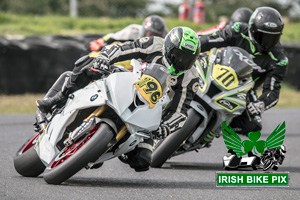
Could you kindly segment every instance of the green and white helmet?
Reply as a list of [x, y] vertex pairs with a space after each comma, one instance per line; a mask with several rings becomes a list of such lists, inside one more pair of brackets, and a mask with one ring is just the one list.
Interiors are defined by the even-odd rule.
[[187, 27], [175, 27], [169, 32], [165, 38], [163, 50], [163, 61], [165, 65], [168, 69], [172, 75], [176, 75], [178, 76], [182, 74], [187, 70], [191, 68], [195, 62], [199, 54], [200, 50], [200, 42], [196, 33], [191, 29]]

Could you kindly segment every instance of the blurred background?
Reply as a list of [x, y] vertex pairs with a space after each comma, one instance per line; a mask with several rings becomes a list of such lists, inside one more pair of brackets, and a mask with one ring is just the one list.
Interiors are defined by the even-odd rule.
[[[173, 1], [165, 0], [38, 0], [40, 1], [32, 0], [0, 0], [0, 8], [1, 12], [6, 12], [19, 14], [44, 15], [57, 15], [66, 16], [70, 15], [80, 17], [110, 17], [114, 18], [127, 17], [144, 17], [151, 14], [156, 14], [165, 17], [175, 18], [178, 17], [178, 9], [180, 4], [188, 3], [192, 12], [193, 6], [199, 0], [171, 0]], [[269, 6], [278, 10], [282, 15], [287, 17], [293, 21], [299, 21], [300, 13], [299, 0], [222, 0], [224, 1], [216, 0], [204, 0], [206, 13], [206, 18], [207, 22], [214, 22], [218, 21], [219, 16], [230, 16], [238, 7], [247, 7], [253, 10], [258, 7], [265, 6]]]
[[28, 99], [29, 105], [22, 105], [18, 112], [31, 112], [35, 109], [34, 100], [41, 97], [51, 86], [60, 74], [67, 70], [72, 70], [74, 62], [80, 57], [88, 53], [87, 44], [91, 41], [97, 39], [107, 33], [119, 31], [130, 24], [141, 24], [147, 15], [157, 14], [163, 17], [169, 30], [176, 26], [187, 26], [196, 31], [205, 30], [223, 21], [227, 21], [235, 10], [241, 7], [247, 7], [253, 10], [258, 7], [269, 6], [278, 10], [284, 18], [285, 24], [281, 42], [288, 52], [290, 64], [287, 76], [279, 103], [289, 107], [300, 106], [300, 82], [298, 76], [300, 69], [298, 65], [300, 61], [300, 0], [181, 0], [61, 0], [0, 0], [0, 113], [11, 113], [10, 108], [20, 104], [19, 99]]

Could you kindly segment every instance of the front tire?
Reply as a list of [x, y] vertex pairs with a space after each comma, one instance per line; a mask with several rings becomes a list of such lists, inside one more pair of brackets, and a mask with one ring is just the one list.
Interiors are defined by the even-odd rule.
[[202, 118], [203, 117], [192, 108], [191, 107], [188, 111], [188, 117], [186, 122], [182, 128], [166, 137], [163, 141], [158, 143], [159, 145], [155, 148], [153, 153], [152, 154], [152, 158], [151, 167], [156, 168], [160, 168], [173, 154], [187, 138], [188, 137], [189, 137], [191, 133], [194, 129], [199, 123]]
[[94, 162], [107, 150], [107, 146], [114, 136], [114, 132], [110, 126], [102, 122], [99, 129], [92, 135], [90, 137], [87, 141], [84, 141], [82, 145], [72, 149], [73, 145], [71, 147], [62, 149], [58, 155], [50, 164], [46, 169], [44, 173], [44, 179], [47, 183], [52, 184], [59, 184], [63, 182], [71, 177], [83, 168], [90, 162]]
[[42, 162], [38, 156], [36, 151], [34, 148], [36, 142], [39, 136], [39, 133], [33, 137], [28, 140], [21, 148], [17, 153], [16, 157], [14, 159], [14, 166], [16, 171], [21, 175], [25, 177], [36, 177], [40, 175], [44, 170], [46, 167]]

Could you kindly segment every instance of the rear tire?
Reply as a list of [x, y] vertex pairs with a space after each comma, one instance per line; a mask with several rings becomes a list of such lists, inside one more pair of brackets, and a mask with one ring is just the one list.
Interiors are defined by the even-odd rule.
[[36, 177], [40, 175], [44, 170], [46, 167], [42, 162], [38, 156], [36, 150], [34, 149], [35, 141], [34, 143], [35, 139], [36, 138], [40, 136], [36, 135], [35, 136], [27, 141], [21, 149], [17, 152], [17, 156], [14, 159], [14, 166], [16, 171], [21, 175], [25, 177]]
[[65, 160], [58, 165], [52, 167], [52, 163], [58, 161], [55, 159], [61, 160], [62, 158], [59, 159], [59, 155], [64, 152], [64, 148], [46, 169], [43, 176], [45, 181], [50, 184], [59, 184], [63, 182], [71, 177], [83, 168], [90, 162], [94, 162], [107, 150], [107, 146], [114, 136], [114, 132], [110, 126], [104, 123], [102, 123], [97, 131], [91, 137], [88, 141], [73, 154]]
[[191, 107], [188, 111], [188, 117], [186, 122], [182, 128], [166, 137], [163, 141], [160, 141], [152, 154], [152, 158], [151, 167], [156, 168], [160, 168], [173, 154], [187, 138], [188, 137], [189, 137], [191, 133], [194, 129], [199, 123], [202, 118], [203, 117], [192, 108]]

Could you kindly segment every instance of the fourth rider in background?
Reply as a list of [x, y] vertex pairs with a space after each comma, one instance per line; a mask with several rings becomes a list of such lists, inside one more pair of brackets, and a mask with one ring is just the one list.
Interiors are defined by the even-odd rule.
[[[201, 47], [202, 51], [207, 51], [214, 47], [236, 46], [244, 49], [253, 56], [253, 60], [259, 67], [253, 69], [253, 78], [255, 82], [254, 89], [249, 92], [247, 110], [240, 116], [234, 118], [230, 125], [237, 133], [246, 135], [251, 131], [258, 131], [262, 129], [261, 118], [261, 114], [272, 107], [278, 102], [281, 85], [286, 75], [288, 62], [287, 54], [279, 42], [284, 27], [284, 23], [280, 14], [277, 10], [269, 7], [259, 7], [253, 13], [248, 24], [236, 22], [231, 26], [227, 26], [222, 30], [220, 30], [210, 35], [199, 36], [201, 43]], [[257, 97], [256, 92], [257, 88], [263, 84], [263, 90], [261, 96]]]

